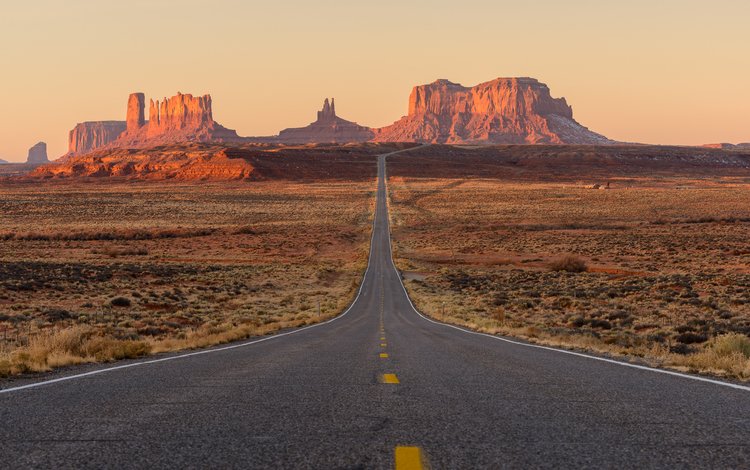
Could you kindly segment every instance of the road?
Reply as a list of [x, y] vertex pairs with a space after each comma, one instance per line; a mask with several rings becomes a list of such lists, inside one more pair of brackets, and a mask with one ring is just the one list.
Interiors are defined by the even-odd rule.
[[0, 465], [6, 468], [110, 467], [364, 468], [486, 468], [517, 467], [570, 468], [593, 467], [750, 467], [750, 389], [709, 382], [506, 341], [429, 321], [413, 310], [391, 259], [384, 176], [385, 159], [381, 156], [375, 218], [369, 264], [358, 296], [350, 309], [330, 322], [279, 335], [199, 352], [110, 365], [90, 366], [7, 386], [0, 394]]

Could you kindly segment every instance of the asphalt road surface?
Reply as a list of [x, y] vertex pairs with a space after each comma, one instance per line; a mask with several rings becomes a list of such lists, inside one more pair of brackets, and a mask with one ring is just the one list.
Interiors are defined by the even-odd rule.
[[0, 467], [72, 468], [132, 467], [145, 468], [416, 468], [490, 468], [673, 467], [750, 468], [750, 388], [670, 374], [523, 344], [469, 332], [427, 320], [413, 310], [392, 263], [384, 183], [385, 159], [381, 156], [377, 208], [369, 264], [358, 297], [348, 312], [327, 323], [270, 337], [194, 353], [106, 365], [92, 366], [6, 384], [0, 395]]

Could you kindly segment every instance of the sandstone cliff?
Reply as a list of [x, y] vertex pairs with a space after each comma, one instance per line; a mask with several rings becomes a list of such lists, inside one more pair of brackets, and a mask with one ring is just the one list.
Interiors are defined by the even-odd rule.
[[150, 100], [149, 121], [145, 120], [145, 95], [141, 93], [132, 93], [128, 99], [125, 121], [100, 121], [79, 123], [69, 134], [68, 154], [66, 158], [87, 153], [98, 149], [126, 147], [137, 148], [193, 141], [205, 142], [216, 141], [242, 141], [235, 131], [225, 128], [213, 120], [210, 94], [195, 98], [189, 94], [179, 94], [170, 98], [164, 98], [161, 102]]
[[306, 127], [284, 129], [279, 133], [278, 141], [285, 143], [343, 143], [362, 142], [370, 140], [374, 135], [371, 129], [341, 118], [336, 115], [334, 98], [329, 101], [326, 97], [322, 110], [317, 112], [317, 120]]
[[69, 133], [68, 146], [68, 155], [77, 155], [86, 153], [105, 146], [114, 141], [126, 130], [126, 121], [95, 121], [93, 122], [85, 122], [77, 124]]
[[468, 143], [537, 144], [541, 143], [566, 144], [604, 144], [612, 142], [605, 137], [588, 130], [573, 119], [572, 109], [563, 98], [552, 98], [548, 86], [532, 78], [500, 78], [470, 88], [445, 80], [415, 87], [410, 95], [408, 115], [392, 125], [375, 130], [374, 141], [411, 141], [437, 143]]
[[112, 143], [110, 147], [128, 147], [141, 148], [151, 146], [193, 141], [203, 142], [220, 141], [237, 141], [241, 139], [234, 130], [227, 129], [214, 121], [212, 113], [212, 101], [210, 95], [195, 97], [190, 94], [184, 94], [179, 93], [171, 98], [165, 98], [161, 101], [151, 99], [149, 105], [149, 120], [145, 121], [143, 117], [145, 105], [145, 100], [141, 93], [130, 96], [128, 108], [128, 126], [126, 131], [117, 141]]
[[49, 162], [47, 155], [47, 147], [45, 142], [39, 142], [31, 147], [28, 152], [27, 162], [25, 163], [32, 164], [41, 164]]

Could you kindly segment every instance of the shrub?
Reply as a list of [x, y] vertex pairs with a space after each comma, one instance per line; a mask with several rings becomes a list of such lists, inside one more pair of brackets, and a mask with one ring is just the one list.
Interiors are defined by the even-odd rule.
[[750, 338], [742, 334], [734, 333], [722, 335], [714, 339], [711, 345], [711, 349], [720, 357], [729, 356], [738, 353], [743, 355], [747, 358], [750, 358]]
[[588, 268], [584, 260], [574, 255], [567, 255], [562, 258], [550, 263], [549, 268], [551, 271], [562, 272], [579, 273], [586, 272]]
[[678, 335], [676, 339], [679, 343], [686, 344], [691, 344], [702, 343], [708, 340], [705, 335], [691, 332], [686, 332]]
[[120, 296], [121, 297], [117, 297], [113, 298], [110, 302], [110, 305], [117, 307], [127, 307], [131, 306], [131, 301], [129, 298]]

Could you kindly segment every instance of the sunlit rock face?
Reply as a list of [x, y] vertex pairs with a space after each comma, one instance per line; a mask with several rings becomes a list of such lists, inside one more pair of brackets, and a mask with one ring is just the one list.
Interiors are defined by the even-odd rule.
[[127, 100], [126, 121], [96, 121], [79, 123], [69, 134], [67, 157], [84, 154], [98, 149], [126, 147], [137, 148], [182, 142], [217, 142], [240, 140], [235, 131], [225, 128], [213, 120], [211, 95], [197, 96], [179, 93], [173, 97], [160, 100], [149, 100], [149, 120], [145, 120], [145, 95], [141, 93], [132, 93]]
[[326, 97], [321, 110], [317, 112], [317, 120], [306, 127], [284, 129], [279, 133], [278, 140], [285, 143], [343, 143], [362, 142], [370, 140], [374, 135], [373, 131], [369, 128], [341, 118], [336, 115], [335, 102], [332, 97], [330, 101]]
[[408, 114], [392, 125], [375, 130], [375, 141], [412, 141], [436, 143], [486, 143], [531, 144], [547, 143], [554, 144], [599, 144], [612, 143], [609, 139], [587, 129], [574, 120], [572, 110], [564, 98], [552, 98], [546, 85], [533, 78], [500, 78], [468, 88], [446, 80], [438, 80], [430, 84], [414, 87], [409, 98]]
[[77, 124], [69, 133], [68, 144], [68, 155], [75, 155], [84, 154], [96, 149], [101, 148], [116, 140], [126, 129], [126, 121], [95, 121], [93, 122], [85, 122]]

